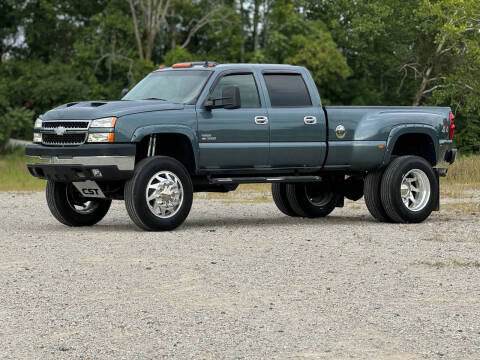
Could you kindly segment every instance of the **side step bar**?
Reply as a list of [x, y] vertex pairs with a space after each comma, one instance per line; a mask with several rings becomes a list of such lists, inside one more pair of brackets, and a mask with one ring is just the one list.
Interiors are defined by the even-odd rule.
[[236, 184], [259, 183], [280, 183], [311, 182], [318, 182], [322, 180], [321, 176], [280, 176], [282, 177], [274, 176], [270, 177], [240, 177], [218, 178], [209, 178], [209, 184]]

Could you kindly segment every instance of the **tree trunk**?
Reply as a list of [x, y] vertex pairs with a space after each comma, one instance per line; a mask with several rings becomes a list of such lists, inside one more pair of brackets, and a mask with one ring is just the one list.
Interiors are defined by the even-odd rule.
[[243, 0], [239, 0], [240, 10], [241, 30], [241, 41], [240, 58], [240, 62], [243, 63], [245, 62], [245, 40], [244, 21], [244, 17]]
[[258, 48], [259, 44], [259, 35], [258, 31], [259, 19], [259, 10], [261, 1], [259, 0], [255, 0], [254, 2], [254, 6], [253, 27], [253, 49], [254, 53]]
[[137, 18], [134, 5], [133, 0], [129, 0], [130, 8], [134, 27], [134, 31], [136, 40], [137, 47], [139, 54], [140, 59], [144, 59], [143, 47], [142, 44], [139, 29]]
[[433, 69], [433, 66], [431, 66], [423, 73], [422, 77], [422, 81], [419, 88], [416, 93], [412, 106], [419, 106], [424, 94], [424, 92], [428, 83], [430, 79], [431, 73]]
[[145, 59], [147, 60], [151, 60], [152, 56], [154, 39], [154, 35], [155, 35], [151, 29], [148, 31], [147, 32], [146, 44], [145, 55]]
[[263, 15], [263, 32], [262, 47], [265, 48], [266, 48], [267, 45], [268, 35], [269, 26], [268, 17], [270, 5], [270, 0], [265, 0], [264, 4]]

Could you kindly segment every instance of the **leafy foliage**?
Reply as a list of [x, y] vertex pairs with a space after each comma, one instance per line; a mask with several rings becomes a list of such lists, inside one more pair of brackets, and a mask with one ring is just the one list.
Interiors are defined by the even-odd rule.
[[[21, 117], [19, 108], [25, 108], [36, 116], [64, 102], [91, 99], [117, 99], [123, 88], [130, 87], [160, 64], [169, 65], [176, 62], [199, 60], [215, 60], [219, 62], [252, 62], [289, 63], [305, 66], [311, 71], [324, 102], [349, 105], [427, 105], [450, 106], [456, 115], [457, 132], [454, 140], [463, 152], [480, 151], [480, 1], [474, 0], [230, 0], [211, 1], [205, 0], [64, 0], [31, 0], [27, 2], [5, 0], [0, 3], [0, 117], [5, 121], [5, 114]], [[16, 135], [29, 137], [27, 130]]]
[[6, 113], [0, 116], [0, 127], [2, 130], [0, 133], [0, 149], [4, 149], [6, 144], [11, 137], [16, 138], [31, 139], [33, 135], [33, 124], [34, 115], [33, 111], [27, 109], [23, 107], [16, 107], [14, 108], [8, 108]]

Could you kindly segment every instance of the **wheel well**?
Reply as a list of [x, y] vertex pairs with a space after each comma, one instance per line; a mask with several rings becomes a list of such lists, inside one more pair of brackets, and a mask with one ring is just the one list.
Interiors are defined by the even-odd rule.
[[413, 155], [419, 156], [427, 160], [432, 166], [436, 166], [436, 153], [434, 143], [432, 139], [429, 135], [425, 134], [417, 133], [411, 133], [402, 135], [398, 138], [396, 142], [392, 152], [392, 156]]
[[[156, 136], [155, 156], [160, 155], [172, 157], [182, 163], [192, 175], [196, 171], [195, 159], [191, 143], [188, 137], [182, 134], [170, 133], [161, 133], [159, 134], [151, 134]], [[144, 137], [137, 145], [136, 162], [137, 162], [147, 157], [148, 153], [149, 143], [151, 135]]]

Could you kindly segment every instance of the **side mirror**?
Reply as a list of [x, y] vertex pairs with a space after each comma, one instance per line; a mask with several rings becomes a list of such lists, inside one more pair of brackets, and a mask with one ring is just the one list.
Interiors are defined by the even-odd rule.
[[222, 89], [222, 91], [223, 105], [225, 109], [236, 109], [241, 107], [240, 91], [238, 87], [236, 86], [227, 86]]
[[129, 89], [127, 88], [123, 88], [120, 95], [120, 98], [123, 98], [129, 91]]
[[241, 107], [240, 91], [237, 86], [227, 86], [222, 89], [222, 98], [209, 98], [204, 102], [204, 106], [209, 109], [219, 108], [232, 109], [236, 109]]

